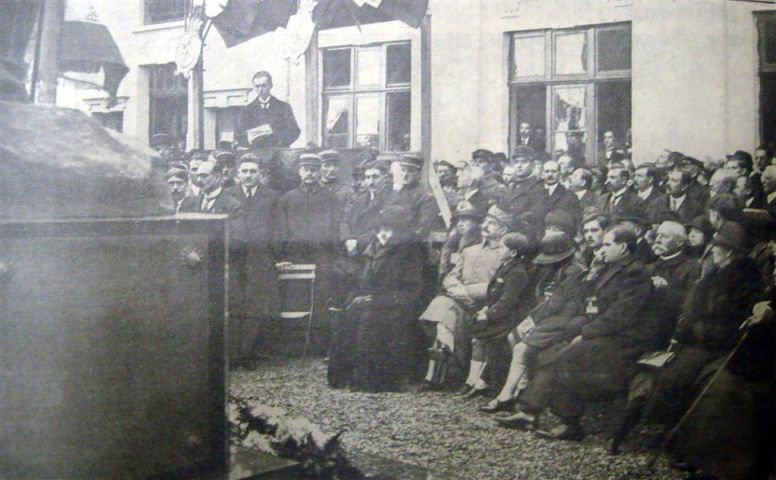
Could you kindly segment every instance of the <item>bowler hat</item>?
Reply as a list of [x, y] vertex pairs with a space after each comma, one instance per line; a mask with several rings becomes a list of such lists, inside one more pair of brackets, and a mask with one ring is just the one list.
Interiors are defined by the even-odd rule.
[[571, 257], [576, 252], [569, 236], [562, 232], [550, 232], [543, 237], [540, 243], [540, 253], [534, 260], [535, 264], [544, 265], [557, 263]]
[[521, 145], [514, 149], [512, 154], [512, 158], [526, 158], [530, 160], [533, 160], [535, 156], [535, 151], [531, 148], [527, 146]]
[[422, 168], [424, 160], [420, 154], [416, 153], [407, 153], [402, 155], [398, 158], [392, 161], [402, 165], [418, 169]]
[[497, 205], [492, 205], [488, 210], [485, 216], [492, 218], [508, 228], [512, 227], [513, 220], [511, 214], [500, 209]]
[[470, 202], [466, 201], [460, 201], [456, 207], [455, 211], [452, 216], [452, 220], [456, 220], [462, 218], [472, 218], [477, 220], [481, 220], [481, 214], [477, 210]]
[[752, 156], [748, 152], [741, 150], [737, 150], [731, 155], [727, 155], [726, 158], [729, 159], [739, 159], [743, 160], [747, 162], [747, 164], [752, 164], [753, 160]]
[[312, 153], [302, 153], [299, 158], [299, 166], [309, 165], [310, 166], [314, 166], [321, 167], [321, 159], [319, 155]]
[[745, 230], [738, 222], [726, 221], [719, 229], [713, 239], [714, 244], [716, 244], [724, 246], [740, 252], [748, 252], [749, 248]]
[[561, 209], [554, 209], [546, 214], [544, 223], [546, 227], [552, 226], [569, 235], [572, 235], [575, 229], [575, 224], [574, 217], [566, 211]]
[[335, 150], [325, 150], [318, 153], [320, 157], [322, 162], [334, 162], [339, 163], [341, 159], [339, 153]]

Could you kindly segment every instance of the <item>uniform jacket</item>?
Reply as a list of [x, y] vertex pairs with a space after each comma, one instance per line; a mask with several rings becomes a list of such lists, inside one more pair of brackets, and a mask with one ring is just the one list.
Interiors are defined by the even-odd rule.
[[321, 182], [320, 184], [324, 189], [328, 190], [336, 195], [339, 201], [340, 207], [342, 209], [344, 208], [347, 201], [352, 197], [354, 192], [351, 186], [350, 186], [338, 179], [334, 181], [327, 183]]
[[479, 189], [485, 199], [488, 206], [496, 204], [503, 194], [506, 188], [504, 184], [497, 180], [490, 174], [482, 179]]
[[486, 298], [488, 284], [501, 263], [499, 248], [498, 242], [483, 242], [479, 243], [463, 249], [460, 261], [444, 279], [443, 286], [448, 289], [454, 286], [464, 286], [467, 290], [469, 299], [481, 304]]
[[264, 124], [269, 124], [274, 134], [256, 139], [249, 145], [255, 148], [263, 148], [274, 147], [287, 148], [299, 137], [300, 131], [293, 113], [292, 109], [288, 103], [279, 100], [273, 96], [270, 96], [268, 108], [264, 109], [258, 97], [253, 101], [243, 108], [238, 119], [236, 135], [239, 144], [249, 146], [246, 131]]
[[338, 237], [339, 215], [339, 206], [337, 196], [317, 185], [304, 185], [304, 184], [282, 196], [279, 202], [279, 225], [280, 237], [283, 243], [285, 251], [285, 257], [291, 261], [314, 261], [317, 254], [321, 253], [330, 252]]

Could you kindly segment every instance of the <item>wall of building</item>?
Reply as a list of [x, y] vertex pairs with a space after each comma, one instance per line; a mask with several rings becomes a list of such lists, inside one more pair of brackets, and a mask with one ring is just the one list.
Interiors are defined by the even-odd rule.
[[[472, 150], [479, 147], [500, 151], [508, 149], [509, 109], [507, 78], [508, 33], [535, 29], [562, 28], [631, 21], [633, 36], [632, 69], [633, 151], [637, 161], [653, 160], [664, 149], [678, 150], [697, 157], [719, 157], [740, 148], [751, 151], [758, 141], [757, 34], [752, 11], [776, 9], [760, 3], [711, 0], [660, 2], [645, 0], [583, 0], [572, 2], [560, 0], [429, 0], [430, 83], [422, 86], [418, 73], [413, 69], [413, 134], [421, 129], [418, 96], [431, 101], [430, 158], [453, 160], [468, 158]], [[316, 139], [319, 132], [308, 132], [305, 58], [288, 62], [281, 53], [285, 38], [280, 30], [227, 49], [216, 30], [211, 30], [204, 48], [205, 67], [206, 147], [214, 147], [220, 109], [244, 105], [250, 98], [252, 73], [263, 68], [273, 73], [275, 95], [291, 104], [303, 133], [293, 146], [303, 146], [309, 134]], [[148, 72], [141, 66], [174, 61], [175, 46], [182, 31], [182, 22], [151, 26], [142, 26], [142, 1], [106, 2], [68, 0], [89, 5], [113, 35], [130, 69], [117, 94], [125, 98], [124, 131], [145, 141], [148, 130]], [[420, 31], [395, 23], [321, 32], [322, 45], [355, 44], [386, 35], [413, 38], [413, 65], [419, 57]], [[102, 96], [94, 90], [80, 93], [85, 98]], [[85, 108], [76, 98], [70, 106]], [[421, 148], [418, 137], [412, 148]]]

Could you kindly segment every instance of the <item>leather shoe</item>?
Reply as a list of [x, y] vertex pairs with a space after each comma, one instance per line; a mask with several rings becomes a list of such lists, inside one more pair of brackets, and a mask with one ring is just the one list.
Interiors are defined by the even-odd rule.
[[445, 387], [440, 383], [435, 383], [424, 380], [422, 384], [418, 387], [417, 392], [423, 392], [440, 391]]
[[459, 397], [461, 397], [467, 394], [473, 387], [467, 383], [463, 383], [454, 393], [454, 396]]
[[518, 429], [530, 429], [534, 427], [536, 422], [536, 416], [520, 411], [508, 416], [496, 417], [495, 421], [500, 425], [507, 428]]
[[536, 432], [538, 436], [549, 439], [573, 441], [580, 441], [586, 436], [581, 426], [575, 424], [573, 425], [561, 425], [549, 431], [542, 431], [540, 430]]
[[494, 413], [508, 410], [513, 407], [515, 403], [515, 399], [511, 399], [504, 401], [502, 401], [497, 398], [492, 400], [488, 403], [479, 407], [479, 411], [486, 413]]
[[462, 394], [461, 398], [467, 400], [476, 398], [481, 396], [485, 396], [489, 393], [489, 389], [487, 388], [478, 389], [472, 386], [471, 389], [463, 395]]

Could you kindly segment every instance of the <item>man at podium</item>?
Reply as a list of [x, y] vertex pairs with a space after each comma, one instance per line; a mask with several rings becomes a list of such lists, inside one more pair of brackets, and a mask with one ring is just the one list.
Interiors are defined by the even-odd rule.
[[252, 82], [257, 94], [255, 99], [242, 109], [238, 121], [236, 135], [236, 140], [240, 145], [255, 148], [268, 148], [272, 147], [287, 148], [299, 137], [300, 131], [291, 107], [288, 103], [279, 100], [270, 94], [273, 85], [271, 73], [265, 71], [259, 71], [252, 77]]

